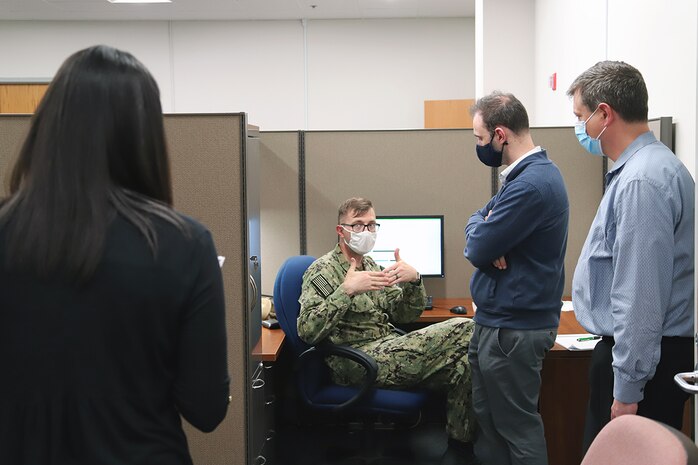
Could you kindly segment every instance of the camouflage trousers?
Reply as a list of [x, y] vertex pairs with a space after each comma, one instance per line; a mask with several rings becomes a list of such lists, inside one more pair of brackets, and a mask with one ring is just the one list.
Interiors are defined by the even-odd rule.
[[[476, 426], [472, 409], [471, 392], [471, 374], [467, 354], [474, 327], [474, 321], [464, 318], [453, 318], [401, 336], [396, 334], [356, 347], [374, 358], [378, 366], [377, 386], [397, 389], [417, 387], [423, 387], [433, 391], [444, 392], [447, 398], [447, 431], [450, 437], [465, 442], [473, 441]], [[339, 381], [348, 384], [358, 383], [364, 371], [355, 365], [353, 370], [349, 365], [340, 373], [335, 372]]]

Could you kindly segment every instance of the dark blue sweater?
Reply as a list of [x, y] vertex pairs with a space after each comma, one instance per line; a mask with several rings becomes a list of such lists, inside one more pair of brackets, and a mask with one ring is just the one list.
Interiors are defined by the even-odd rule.
[[[516, 329], [538, 329], [558, 327], [564, 283], [564, 260], [567, 241], [569, 206], [564, 181], [558, 168], [548, 158], [544, 150], [526, 157], [514, 168], [497, 194], [484, 207], [471, 216], [465, 229], [466, 243], [464, 254], [477, 269], [471, 280], [471, 293], [477, 308], [475, 321], [482, 326]], [[503, 255], [507, 263], [505, 271], [495, 268], [491, 263]]]

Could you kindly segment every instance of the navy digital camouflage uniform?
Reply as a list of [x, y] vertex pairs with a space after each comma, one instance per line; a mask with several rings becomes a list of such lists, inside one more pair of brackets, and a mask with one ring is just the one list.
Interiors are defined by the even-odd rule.
[[[404, 323], [415, 321], [424, 309], [426, 294], [423, 284], [406, 283], [351, 296], [345, 292], [343, 282], [350, 266], [338, 244], [335, 249], [313, 262], [304, 275], [300, 300], [301, 308], [297, 324], [299, 336], [308, 344], [315, 344], [327, 338], [334, 344], [344, 344], [364, 351], [376, 360], [378, 367], [377, 386], [395, 388], [423, 387], [447, 393], [447, 430], [450, 436], [460, 441], [469, 442], [473, 440], [475, 425], [471, 402], [471, 378], [467, 355], [473, 328], [472, 320], [465, 318], [453, 318], [401, 336], [395, 332], [391, 322]], [[365, 371], [357, 363], [338, 357], [328, 357], [327, 362], [337, 383], [347, 385], [359, 383]], [[381, 271], [380, 267], [369, 257], [365, 256], [362, 263], [363, 271]]]

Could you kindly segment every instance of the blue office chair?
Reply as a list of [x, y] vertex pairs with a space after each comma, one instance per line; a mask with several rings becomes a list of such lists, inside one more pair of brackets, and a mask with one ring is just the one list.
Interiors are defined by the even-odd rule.
[[[299, 301], [303, 274], [314, 260], [311, 256], [302, 255], [288, 258], [278, 271], [274, 287], [274, 305], [277, 318], [296, 359], [295, 378], [300, 396], [304, 404], [313, 410], [337, 413], [353, 413], [365, 415], [375, 414], [393, 417], [418, 418], [421, 409], [427, 399], [427, 394], [423, 392], [382, 389], [374, 387], [378, 369], [375, 360], [364, 352], [347, 346], [335, 345], [327, 342], [311, 347], [299, 338], [297, 331], [297, 319], [300, 309]], [[337, 385], [332, 381], [330, 371], [323, 359], [330, 355], [348, 358], [358, 363], [366, 369], [366, 375], [362, 385], [354, 387]]]

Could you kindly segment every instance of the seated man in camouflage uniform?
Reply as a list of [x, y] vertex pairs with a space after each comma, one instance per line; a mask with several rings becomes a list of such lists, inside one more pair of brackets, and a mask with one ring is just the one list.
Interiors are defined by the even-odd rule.
[[[335, 249], [313, 262], [304, 275], [300, 300], [301, 308], [297, 323], [299, 336], [308, 344], [316, 344], [328, 337], [332, 343], [348, 345], [366, 352], [376, 360], [378, 367], [377, 385], [381, 387], [406, 388], [420, 386], [447, 393], [447, 431], [449, 435], [449, 448], [443, 460], [449, 463], [477, 463], [471, 451], [475, 425], [471, 407], [471, 380], [467, 354], [474, 322], [466, 318], [453, 318], [401, 336], [395, 332], [391, 323], [415, 322], [425, 307], [426, 294], [419, 272], [399, 258], [399, 248], [395, 252], [396, 263], [382, 270], [367, 254], [373, 247], [378, 227], [372, 203], [367, 199], [351, 198], [340, 206], [336, 231], [340, 239]], [[353, 362], [339, 358], [331, 358], [327, 361], [337, 382], [347, 385], [358, 383], [364, 374], [363, 369]]]

